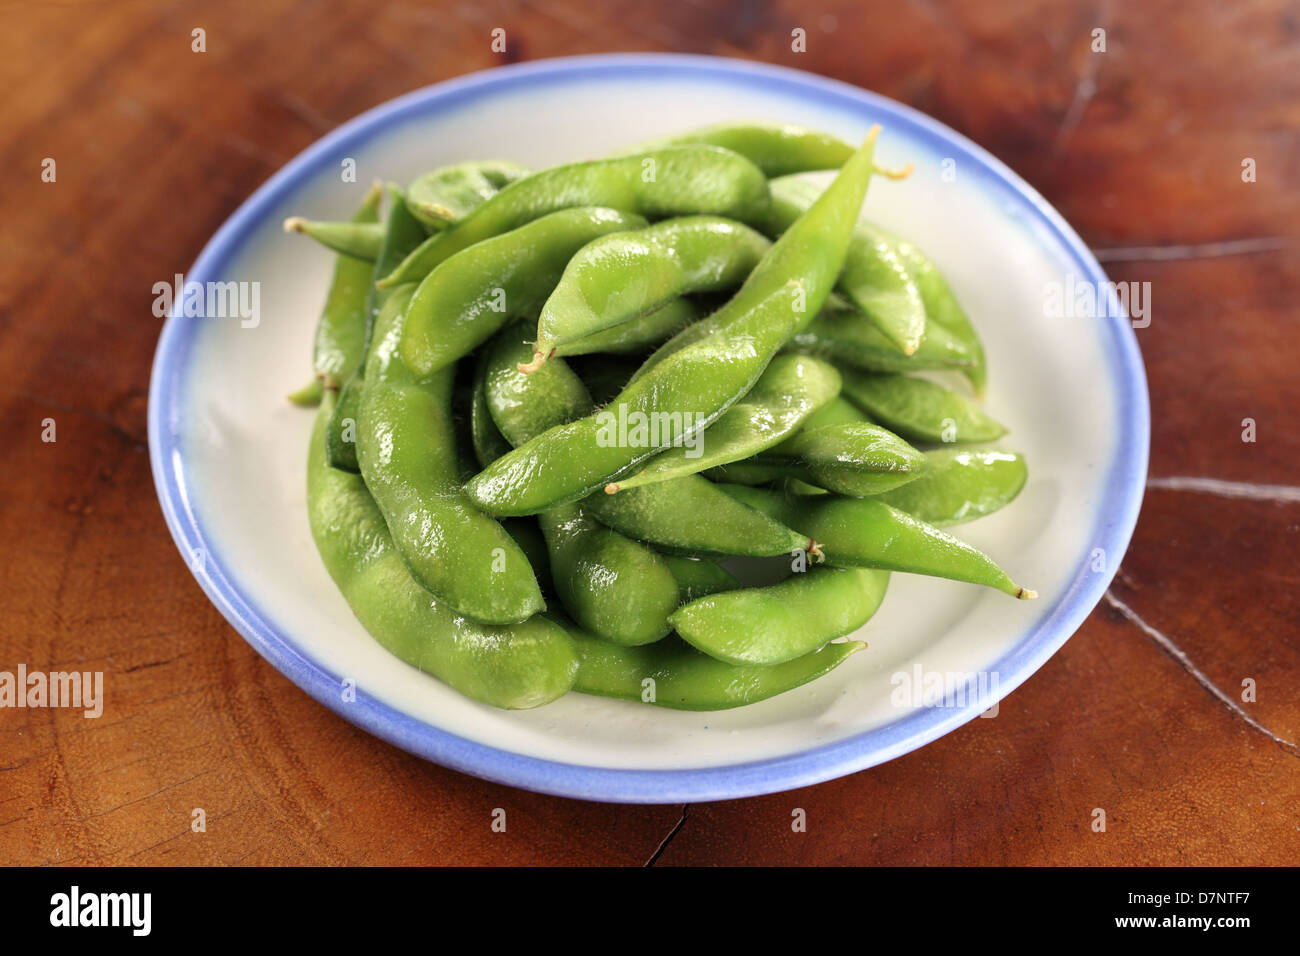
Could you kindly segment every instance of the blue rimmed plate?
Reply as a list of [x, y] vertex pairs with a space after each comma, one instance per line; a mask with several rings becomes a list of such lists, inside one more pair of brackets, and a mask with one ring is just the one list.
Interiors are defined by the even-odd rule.
[[[222, 225], [185, 278], [245, 295], [221, 317], [169, 317], [155, 356], [148, 411], [151, 460], [160, 503], [178, 546], [210, 599], [252, 646], [298, 686], [347, 719], [402, 748], [458, 770], [529, 789], [592, 800], [659, 803], [734, 798], [808, 785], [878, 764], [924, 745], [985, 711], [1034, 673], [1069, 637], [1099, 600], [1121, 559], [1136, 521], [1146, 474], [1149, 416], [1145, 378], [1132, 329], [1117, 307], [1101, 317], [1062, 317], [1047, 305], [1056, 293], [1106, 281], [1086, 246], [1041, 196], [988, 153], [925, 115], [860, 89], [794, 70], [717, 58], [675, 55], [611, 55], [546, 61], [492, 70], [429, 87], [379, 106], [322, 138], [272, 177]], [[476, 704], [388, 655], [357, 624], [314, 552], [305, 512], [305, 448], [312, 413], [288, 405], [283, 396], [308, 378], [311, 335], [329, 277], [330, 258], [305, 239], [280, 232], [286, 215], [344, 218], [375, 177], [404, 182], [431, 166], [469, 158], [507, 157], [536, 167], [601, 155], [635, 140], [720, 120], [750, 117], [793, 121], [858, 140], [873, 122], [883, 126], [878, 156], [884, 165], [915, 164], [917, 172], [904, 183], [873, 182], [864, 213], [919, 243], [942, 267], [985, 338], [992, 373], [986, 407], [1012, 429], [1003, 445], [1026, 453], [1032, 476], [1014, 506], [957, 532], [998, 559], [1018, 582], [1039, 589], [1032, 604], [968, 585], [896, 574], [884, 606], [861, 634], [871, 646], [822, 680], [773, 700], [727, 712], [697, 715], [572, 694], [534, 712], [501, 712]]]

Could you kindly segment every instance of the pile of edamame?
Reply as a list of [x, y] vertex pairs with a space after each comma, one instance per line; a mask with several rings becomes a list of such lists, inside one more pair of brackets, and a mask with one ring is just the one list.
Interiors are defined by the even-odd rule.
[[[310, 443], [307, 496], [312, 533], [325, 566], [362, 625], [390, 652], [478, 701], [503, 708], [533, 708], [573, 691], [691, 710], [725, 709], [770, 698], [822, 676], [866, 645], [840, 639], [858, 630], [881, 606], [892, 571], [950, 578], [1030, 598], [990, 557], [940, 529], [989, 514], [1015, 499], [1028, 475], [1022, 455], [986, 447], [1006, 430], [980, 407], [987, 372], [981, 341], [943, 276], [916, 245], [859, 218], [872, 175], [901, 176], [875, 164], [876, 127], [858, 148], [826, 134], [791, 125], [744, 121], [708, 127], [634, 146], [610, 157], [535, 171], [508, 161], [465, 162], [432, 170], [403, 188], [374, 186], [349, 222], [286, 221], [337, 253], [333, 276], [314, 338], [314, 382], [289, 398], [319, 408]], [[770, 585], [743, 587], [724, 564], [734, 558], [765, 558], [786, 573]], [[960, 374], [967, 382], [954, 389], [914, 372]], [[824, 190], [803, 174], [838, 170]]]

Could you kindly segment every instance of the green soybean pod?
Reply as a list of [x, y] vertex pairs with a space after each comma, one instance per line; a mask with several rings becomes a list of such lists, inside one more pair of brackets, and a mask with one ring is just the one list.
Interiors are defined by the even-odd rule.
[[621, 490], [695, 474], [716, 466], [747, 458], [777, 444], [790, 435], [810, 416], [839, 393], [840, 377], [832, 365], [809, 356], [777, 355], [751, 390], [687, 445], [674, 447], [651, 459], [645, 468], [628, 477], [605, 486], [606, 493], [615, 494]]
[[517, 163], [501, 160], [466, 162], [440, 167], [421, 175], [411, 182], [406, 192], [405, 199], [409, 212], [429, 229], [441, 231], [460, 221], [510, 183], [531, 175], [531, 170]]
[[450, 228], [431, 236], [380, 283], [389, 286], [422, 279], [437, 265], [455, 253], [554, 211], [579, 206], [601, 206], [656, 219], [677, 215], [715, 214], [752, 222], [764, 215], [768, 201], [767, 181], [761, 170], [738, 153], [706, 145], [674, 146], [622, 158], [583, 162], [550, 168], [510, 184]]
[[[679, 589], [675, 578], [663, 558], [642, 545], [599, 524], [578, 505], [565, 505], [542, 512], [537, 518], [547, 545], [552, 582], [563, 605], [582, 625], [607, 640], [624, 645], [639, 645], [659, 640], [669, 632], [668, 616], [678, 605]], [[557, 360], [531, 376], [518, 372], [517, 363], [529, 353], [526, 334], [517, 325], [502, 332], [487, 350], [485, 384], [488, 407], [498, 428], [507, 440], [518, 443], [554, 424], [588, 412], [591, 402], [583, 384], [563, 361]]]
[[993, 450], [940, 449], [927, 453], [929, 468], [918, 480], [883, 494], [879, 500], [930, 524], [941, 527], [967, 522], [995, 512], [1015, 499], [1025, 484], [1028, 474], [1024, 457], [1018, 453]]
[[731, 590], [740, 586], [736, 578], [719, 564], [711, 560], [673, 555], [661, 555], [676, 580], [679, 590], [679, 602], [683, 604], [705, 596]]
[[987, 365], [984, 349], [978, 334], [943, 275], [928, 257], [911, 242], [896, 236], [891, 236], [894, 245], [916, 283], [926, 310], [928, 335], [931, 328], [941, 328], [972, 357], [972, 363], [960, 369], [970, 382], [977, 396], [983, 397], [987, 381]]
[[749, 158], [769, 177], [779, 177], [799, 172], [838, 169], [853, 155], [854, 146], [829, 134], [793, 124], [758, 120], [724, 122], [666, 136], [641, 144], [625, 152], [637, 152], [670, 145], [704, 143], [728, 149]]
[[794, 336], [788, 349], [816, 355], [868, 371], [891, 372], [953, 369], [969, 375], [977, 364], [977, 354], [943, 325], [927, 323], [925, 338], [915, 352], [907, 356], [877, 328], [865, 314], [845, 300], [832, 295], [832, 299], [809, 325]]
[[413, 290], [410, 286], [396, 290], [386, 303], [376, 324], [374, 348], [369, 356], [356, 427], [356, 450], [362, 476], [387, 522], [395, 546], [415, 578], [438, 599], [457, 612], [494, 625], [522, 621], [545, 607], [530, 561], [501, 525], [475, 508], [462, 493], [452, 403], [454, 369], [448, 369], [424, 383], [416, 383], [395, 354], [402, 318]]
[[698, 650], [718, 660], [737, 665], [776, 665], [804, 656], [835, 639], [856, 631], [873, 616], [883, 600], [889, 577], [889, 572], [870, 569], [814, 568], [767, 587], [747, 588], [698, 598], [678, 609], [669, 619], [679, 636]]
[[[920, 347], [926, 334], [926, 312], [919, 288], [909, 272], [905, 261], [887, 234], [870, 224], [857, 222], [836, 288], [872, 320], [888, 340], [905, 354], [911, 355]], [[770, 185], [772, 197], [767, 225], [769, 234], [780, 235], [816, 201], [821, 191], [813, 182], [797, 177], [775, 179]]]
[[419, 378], [424, 378], [449, 365], [478, 347], [513, 319], [535, 314], [551, 293], [572, 256], [595, 238], [614, 232], [645, 227], [644, 218], [600, 207], [575, 207], [545, 215], [518, 228], [486, 240], [444, 260], [420, 282], [410, 306], [400, 349], [404, 363]]
[[928, 524], [872, 498], [846, 498], [835, 495], [809, 496], [787, 496], [758, 488], [731, 485], [719, 487], [736, 498], [816, 538], [825, 547], [829, 562], [837, 566], [864, 567], [921, 574], [988, 586], [1023, 600], [1037, 597], [1036, 592], [1017, 586], [991, 558], [969, 545]]
[[309, 220], [303, 217], [290, 217], [283, 222], [284, 232], [304, 234], [339, 254], [368, 265], [373, 263], [378, 256], [383, 240], [384, 231], [377, 218], [346, 221], [323, 221]]
[[[371, 284], [372, 263], [340, 254], [337, 260], [328, 294], [315, 332], [313, 348], [313, 365], [316, 376], [327, 388], [338, 389], [362, 361], [365, 344], [366, 303]], [[352, 221], [356, 225], [370, 225], [379, 230], [378, 213], [382, 190], [376, 185], [367, 192]]]
[[713, 659], [674, 637], [643, 647], [622, 647], [608, 643], [570, 626], [568, 632], [578, 649], [581, 659], [573, 689], [584, 694], [648, 703], [667, 708], [692, 711], [713, 711], [743, 706], [780, 695], [827, 674], [866, 645], [859, 642], [832, 643], [811, 654], [778, 665], [738, 666]]
[[434, 598], [414, 580], [394, 548], [384, 519], [359, 476], [330, 467], [324, 453], [324, 432], [335, 398], [326, 394], [313, 431], [307, 470], [308, 513], [312, 534], [326, 568], [359, 621], [382, 646], [406, 663], [428, 672], [470, 698], [499, 708], [518, 709], [535, 707], [560, 697], [572, 687], [579, 664], [576, 646], [564, 628], [540, 616], [504, 628], [484, 625], [457, 614]]
[[843, 394], [873, 420], [908, 440], [935, 443], [972, 443], [992, 441], [1006, 434], [1006, 428], [964, 397], [929, 380], [904, 375], [867, 373], [842, 368]]
[[688, 216], [669, 219], [644, 229], [595, 238], [572, 257], [541, 311], [532, 362], [520, 370], [531, 371], [553, 355], [573, 354], [565, 349], [574, 342], [639, 317], [681, 295], [722, 290], [740, 285], [772, 244], [762, 235], [744, 224], [716, 216]]
[[803, 534], [732, 498], [702, 476], [689, 475], [627, 490], [614, 495], [597, 493], [584, 501], [583, 507], [604, 524], [629, 537], [680, 553], [702, 555], [762, 557], [805, 551], [820, 560], [821, 552], [816, 543]]
[[677, 298], [637, 318], [572, 341], [556, 353], [566, 356], [578, 356], [596, 353], [626, 354], [640, 352], [658, 344], [701, 318], [700, 308], [688, 298]]
[[927, 457], [888, 430], [870, 423], [850, 422], [803, 429], [776, 447], [758, 456], [754, 463], [781, 467], [790, 476], [840, 494], [857, 497], [879, 494], [908, 483], [923, 475], [928, 466]]
[[491, 416], [486, 389], [486, 377], [490, 352], [485, 350], [478, 356], [471, 388], [470, 425], [471, 442], [475, 457], [481, 467], [485, 467], [493, 461], [510, 451], [513, 447], [501, 433]]
[[390, 212], [384, 227], [383, 242], [371, 273], [365, 306], [365, 324], [360, 364], [345, 378], [327, 433], [327, 453], [332, 466], [355, 473], [359, 472], [356, 454], [355, 436], [366, 361], [372, 347], [373, 330], [380, 309], [391, 293], [375, 287], [374, 282], [419, 243], [425, 234], [423, 228], [407, 210], [401, 190], [389, 185]]
[[773, 245], [736, 295], [708, 321], [714, 331], [669, 356], [629, 384], [611, 404], [619, 414], [667, 417], [668, 439], [655, 448], [604, 440], [610, 410], [547, 431], [495, 462], [468, 483], [467, 491], [481, 507], [502, 514], [526, 514], [579, 498], [631, 472], [639, 462], [706, 427], [751, 389], [774, 355], [820, 309], [837, 276], [874, 167], [874, 144], [880, 128], [873, 127], [863, 144], [814, 206]]

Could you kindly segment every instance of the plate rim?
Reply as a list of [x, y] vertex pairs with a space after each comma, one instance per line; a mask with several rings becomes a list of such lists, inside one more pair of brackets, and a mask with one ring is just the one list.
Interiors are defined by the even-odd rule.
[[[175, 473], [180, 470], [177, 421], [183, 402], [182, 374], [194, 339], [194, 324], [173, 313], [163, 326], [152, 363], [148, 407], [148, 442], [155, 489], [172, 539], [204, 593], [242, 637], [281, 674], [331, 711], [383, 740], [440, 765], [494, 782], [554, 795], [602, 802], [667, 804], [741, 798], [809, 786], [875, 766], [924, 746], [971, 720], [1015, 690], [1063, 646], [1102, 599], [1131, 540], [1145, 491], [1150, 439], [1149, 394], [1136, 336], [1121, 309], [1107, 309], [1103, 354], [1118, 389], [1115, 408], [1120, 432], [1096, 513], [1092, 542], [1114, 558], [1104, 572], [1079, 572], [1056, 606], [1022, 631], [1021, 639], [993, 665], [1000, 675], [995, 691], [972, 695], [964, 707], [914, 709], [893, 722], [793, 754], [715, 767], [643, 770], [599, 767], [539, 758], [472, 741], [423, 721], [360, 691], [346, 704], [339, 695], [340, 679], [281, 631], [233, 584]], [[919, 135], [966, 154], [1029, 205], [1090, 282], [1110, 281], [1090, 249], [1042, 195], [988, 151], [928, 115], [874, 92], [792, 67], [716, 56], [673, 53], [615, 53], [553, 58], [486, 69], [432, 84], [378, 104], [320, 137], [269, 177], [218, 228], [184, 276], [200, 283], [217, 273], [282, 197], [352, 142], [380, 133], [412, 112], [454, 108], [457, 101], [477, 92], [603, 72], [696, 74], [774, 87], [815, 99], [845, 102], [900, 120]]]

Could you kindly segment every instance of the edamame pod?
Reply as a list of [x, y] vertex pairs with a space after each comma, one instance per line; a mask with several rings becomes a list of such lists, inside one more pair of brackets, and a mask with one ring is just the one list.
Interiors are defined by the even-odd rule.
[[357, 422], [356, 451], [362, 475], [388, 525], [395, 546], [414, 577], [440, 601], [459, 613], [494, 625], [523, 621], [545, 606], [529, 561], [501, 525], [475, 508], [461, 493], [456, 435], [450, 406], [455, 369], [445, 370], [426, 383], [416, 383], [395, 352], [404, 312], [414, 290], [409, 286], [396, 290], [386, 303], [376, 324], [374, 349], [368, 359]]
[[373, 329], [380, 309], [390, 295], [390, 291], [377, 289], [373, 282], [389, 270], [420, 242], [424, 235], [423, 227], [407, 210], [402, 192], [390, 184], [390, 212], [384, 227], [384, 239], [370, 276], [365, 307], [365, 324], [360, 364], [345, 378], [327, 433], [327, 452], [331, 466], [356, 473], [359, 469], [356, 457], [355, 434], [364, 376], [364, 365], [372, 347]]
[[[823, 304], [837, 276], [873, 170], [872, 162], [878, 127], [873, 127], [865, 142], [814, 206], [773, 245], [733, 299], [709, 320], [716, 331], [672, 354], [627, 386], [603, 412], [547, 431], [494, 463], [469, 482], [467, 492], [483, 508], [501, 514], [526, 514], [579, 498], [630, 472], [637, 463], [668, 446], [685, 443], [695, 431], [705, 428], [751, 388], [776, 353]], [[617, 424], [635, 414], [663, 423], [663, 441], [653, 448], [619, 439]]]
[[493, 706], [511, 709], [532, 708], [562, 696], [572, 687], [579, 664], [575, 645], [564, 628], [540, 616], [506, 627], [486, 626], [459, 615], [435, 599], [414, 580], [393, 546], [385, 521], [360, 476], [329, 467], [324, 451], [324, 431], [336, 398], [327, 393], [313, 429], [307, 472], [307, 497], [311, 532], [326, 568], [360, 622], [377, 641], [398, 658], [437, 677], [466, 696]]
[[[909, 273], [904, 259], [884, 232], [866, 222], [858, 222], [854, 228], [837, 286], [839, 290], [874, 322], [887, 339], [905, 354], [911, 355], [920, 347], [926, 334], [926, 311], [919, 289]], [[772, 197], [766, 227], [770, 234], [779, 235], [812, 206], [820, 192], [816, 184], [798, 177], [787, 177], [772, 181], [770, 185]]]
[[613, 327], [596, 332], [571, 342], [560, 351], [566, 356], [577, 356], [598, 353], [622, 354], [639, 352], [656, 345], [698, 320], [701, 314], [699, 308], [690, 299], [678, 298], [646, 314]]
[[[365, 346], [366, 304], [371, 285], [372, 263], [340, 254], [336, 263], [330, 288], [314, 336], [313, 365], [316, 376], [330, 389], [339, 389], [361, 362]], [[382, 234], [378, 221], [378, 211], [382, 190], [376, 185], [367, 192], [351, 224], [372, 226]]]
[[992, 513], [1014, 500], [1027, 481], [1027, 468], [1023, 456], [1015, 452], [947, 449], [928, 452], [929, 468], [917, 481], [882, 494], [878, 500], [933, 525], [941, 527], [967, 522]]
[[407, 189], [405, 202], [412, 215], [431, 230], [444, 230], [462, 219], [508, 184], [531, 175], [531, 170], [519, 164], [503, 160], [466, 162], [437, 168], [413, 180]]
[[922, 521], [872, 498], [845, 498], [833, 495], [786, 496], [770, 491], [736, 485], [720, 485], [726, 493], [816, 538], [824, 545], [830, 563], [839, 566], [866, 567], [923, 574], [988, 586], [1023, 600], [1037, 597], [1035, 591], [1017, 586], [993, 560], [971, 546]]
[[674, 146], [622, 158], [583, 162], [555, 167], [511, 183], [455, 225], [430, 237], [380, 283], [387, 286], [423, 279], [437, 265], [455, 253], [552, 212], [578, 206], [599, 206], [618, 209], [653, 219], [692, 214], [715, 214], [752, 222], [764, 215], [768, 200], [767, 181], [761, 170], [738, 153], [706, 145]]
[[739, 222], [715, 216], [689, 216], [670, 219], [644, 229], [607, 236], [590, 242], [572, 257], [541, 311], [533, 358], [521, 371], [531, 371], [553, 355], [573, 354], [567, 347], [578, 339], [610, 329], [657, 308], [679, 295], [732, 288], [745, 280], [771, 244], [764, 236]]
[[859, 642], [832, 643], [811, 654], [779, 665], [739, 666], [725, 663], [700, 653], [674, 636], [646, 647], [620, 647], [598, 639], [571, 626], [567, 630], [582, 657], [573, 689], [580, 693], [647, 703], [678, 710], [701, 711], [721, 710], [746, 705], [777, 696], [829, 673], [866, 645]]
[[895, 248], [903, 259], [906, 267], [916, 283], [926, 310], [928, 332], [935, 327], [942, 328], [972, 359], [972, 363], [960, 369], [970, 382], [977, 396], [983, 397], [987, 380], [987, 369], [985, 353], [979, 336], [945, 278], [928, 257], [911, 242], [898, 236], [890, 236]]
[[783, 176], [799, 172], [838, 169], [852, 156], [854, 149], [852, 145], [828, 134], [797, 125], [760, 121], [725, 122], [659, 138], [630, 149], [625, 152], [637, 152], [669, 145], [692, 143], [704, 143], [728, 149], [746, 156], [769, 177]]
[[[646, 547], [597, 523], [578, 505], [565, 505], [542, 512], [537, 518], [547, 545], [552, 580], [562, 604], [583, 626], [607, 640], [626, 645], [639, 645], [659, 640], [669, 632], [668, 616], [678, 605], [678, 584], [664, 560]], [[508, 441], [519, 443], [555, 424], [589, 412], [592, 403], [583, 384], [561, 359], [532, 375], [520, 374], [515, 366], [530, 352], [525, 333], [517, 326], [506, 330], [491, 344], [485, 365], [485, 395], [494, 422]]]
[[833, 295], [831, 300], [807, 327], [796, 334], [788, 348], [834, 360], [868, 371], [889, 372], [954, 369], [970, 374], [976, 364], [976, 355], [943, 325], [927, 323], [925, 339], [913, 354], [906, 355], [880, 331], [862, 311]]
[[889, 572], [870, 569], [814, 568], [771, 586], [736, 590], [697, 599], [675, 611], [670, 620], [679, 636], [698, 650], [718, 660], [737, 665], [777, 665], [803, 656], [840, 637], [854, 632], [869, 620], [881, 604], [889, 578]]
[[283, 222], [284, 232], [305, 234], [335, 252], [369, 265], [375, 261], [382, 246], [384, 231], [377, 219], [342, 221], [315, 221], [300, 217], [290, 217]]
[[576, 207], [545, 215], [509, 232], [481, 242], [443, 261], [419, 284], [409, 308], [400, 348], [403, 362], [421, 380], [456, 361], [487, 340], [512, 319], [535, 314], [554, 289], [571, 257], [594, 239], [612, 232], [642, 228], [647, 223], [642, 217], [604, 208]]
[[964, 397], [929, 380], [896, 374], [874, 374], [841, 368], [843, 379], [843, 394], [875, 421], [901, 436], [912, 441], [939, 443], [975, 443], [995, 440], [1006, 433], [1006, 428]]
[[629, 477], [605, 486], [606, 493], [613, 494], [621, 490], [698, 473], [712, 467], [746, 458], [775, 445], [794, 432], [810, 415], [837, 395], [840, 387], [840, 376], [833, 366], [808, 356], [777, 355], [751, 390], [699, 435], [698, 448], [674, 447], [651, 459], [646, 467]]
[[486, 373], [490, 353], [486, 350], [477, 359], [471, 390], [470, 421], [471, 444], [480, 467], [484, 467], [510, 451], [513, 447], [502, 434], [491, 417], [486, 391]]
[[711, 560], [672, 555], [661, 555], [677, 582], [679, 591], [679, 603], [684, 604], [705, 596], [732, 590], [740, 586], [735, 577], [719, 564]]
[[781, 468], [786, 475], [840, 494], [856, 497], [879, 494], [913, 481], [923, 474], [928, 466], [926, 456], [886, 429], [869, 423], [851, 422], [803, 429], [776, 447], [756, 457], [753, 463]]
[[820, 561], [821, 549], [805, 535], [730, 497], [701, 475], [689, 475], [630, 489], [613, 496], [597, 493], [583, 503], [583, 507], [604, 524], [629, 537], [681, 553], [703, 555], [764, 557], [806, 551]]

